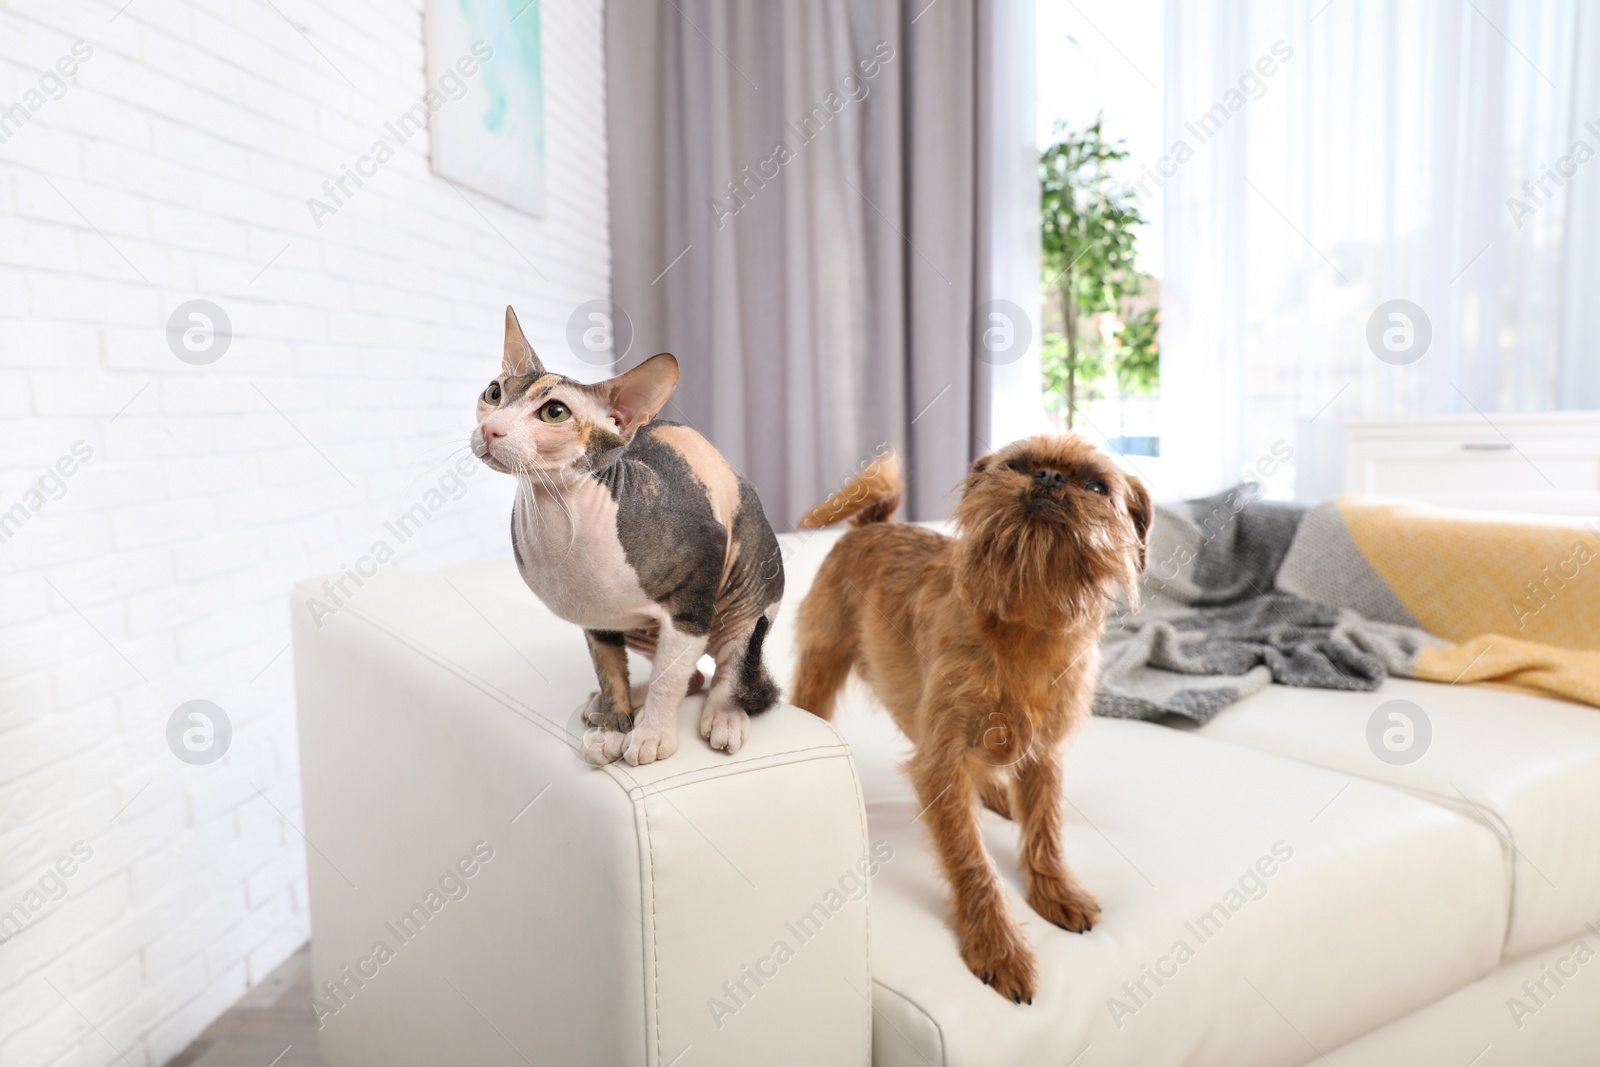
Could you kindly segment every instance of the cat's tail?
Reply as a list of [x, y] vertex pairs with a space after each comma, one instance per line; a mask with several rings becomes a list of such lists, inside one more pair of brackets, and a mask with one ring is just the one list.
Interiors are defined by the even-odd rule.
[[796, 525], [801, 529], [816, 529], [832, 525], [848, 518], [853, 526], [889, 521], [901, 502], [903, 486], [900, 464], [896, 452], [890, 450], [870, 461], [861, 472], [836, 493], [804, 515]]

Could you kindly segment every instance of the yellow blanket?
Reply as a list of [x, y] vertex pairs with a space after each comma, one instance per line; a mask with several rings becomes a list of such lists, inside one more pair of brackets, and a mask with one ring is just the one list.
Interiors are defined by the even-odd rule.
[[1600, 522], [1556, 518], [1510, 519], [1344, 496], [1337, 505], [1352, 540], [1365, 559], [1424, 630], [1454, 644], [1423, 649], [1416, 660], [1415, 676], [1426, 680], [1498, 684], [1535, 693], [1600, 705]]

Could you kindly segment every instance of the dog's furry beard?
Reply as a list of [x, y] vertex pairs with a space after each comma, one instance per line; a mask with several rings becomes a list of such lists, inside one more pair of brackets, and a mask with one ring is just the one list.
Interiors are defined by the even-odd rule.
[[991, 484], [987, 472], [975, 471], [968, 478], [965, 494], [953, 514], [959, 533], [955, 553], [957, 592], [972, 611], [1004, 621], [1048, 630], [1078, 623], [1100, 624], [1113, 595], [1121, 588], [1133, 608], [1137, 606], [1140, 544], [1136, 531], [1124, 520], [1086, 513], [1088, 509], [1039, 498], [1010, 486]]

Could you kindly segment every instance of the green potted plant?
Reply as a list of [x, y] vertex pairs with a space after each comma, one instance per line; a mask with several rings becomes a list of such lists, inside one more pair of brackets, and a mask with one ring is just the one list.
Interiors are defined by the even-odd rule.
[[1145, 223], [1129, 191], [1111, 175], [1111, 166], [1129, 157], [1121, 141], [1111, 142], [1105, 138], [1103, 115], [1080, 132], [1058, 123], [1054, 142], [1042, 152], [1040, 161], [1042, 240], [1046, 303], [1060, 307], [1061, 330], [1044, 332], [1042, 352], [1047, 404], [1061, 413], [1069, 430], [1074, 426], [1078, 406], [1095, 383], [1112, 374], [1124, 394], [1153, 392], [1159, 377], [1159, 310], [1144, 299], [1149, 279], [1135, 270], [1136, 231]]

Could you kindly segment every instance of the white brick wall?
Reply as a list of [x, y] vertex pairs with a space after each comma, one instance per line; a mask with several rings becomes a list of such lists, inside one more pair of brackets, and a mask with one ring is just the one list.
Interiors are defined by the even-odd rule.
[[[474, 196], [472, 204], [429, 172], [425, 136], [415, 138], [318, 230], [304, 204], [425, 89], [422, 0], [0, 0], [0, 110], [28, 100], [43, 74], [80, 39], [93, 48], [60, 98], [44, 104], [0, 147], [0, 519], [22, 503], [26, 521], [0, 545], [0, 919], [82, 840], [94, 853], [0, 946], [0, 1067], [164, 1063], [308, 936], [286, 594], [298, 577], [337, 570], [363, 553], [445, 470], [453, 450], [465, 444], [476, 393], [498, 365], [501, 307], [512, 302], [546, 362], [591, 379], [598, 373], [564, 352], [568, 315], [585, 300], [609, 296], [601, 0], [551, 0], [543, 5], [549, 215], [540, 221]], [[505, 553], [509, 485], [484, 469], [401, 550], [400, 565], [433, 566]], [[228, 756], [199, 768], [176, 760], [165, 742], [166, 719], [182, 701], [207, 698], [225, 708], [235, 728]], [[231, 316], [233, 346], [218, 363], [190, 367], [173, 356], [164, 333], [168, 315], [187, 299], [216, 301]], [[77, 442], [93, 456], [60, 481], [46, 477]]]

